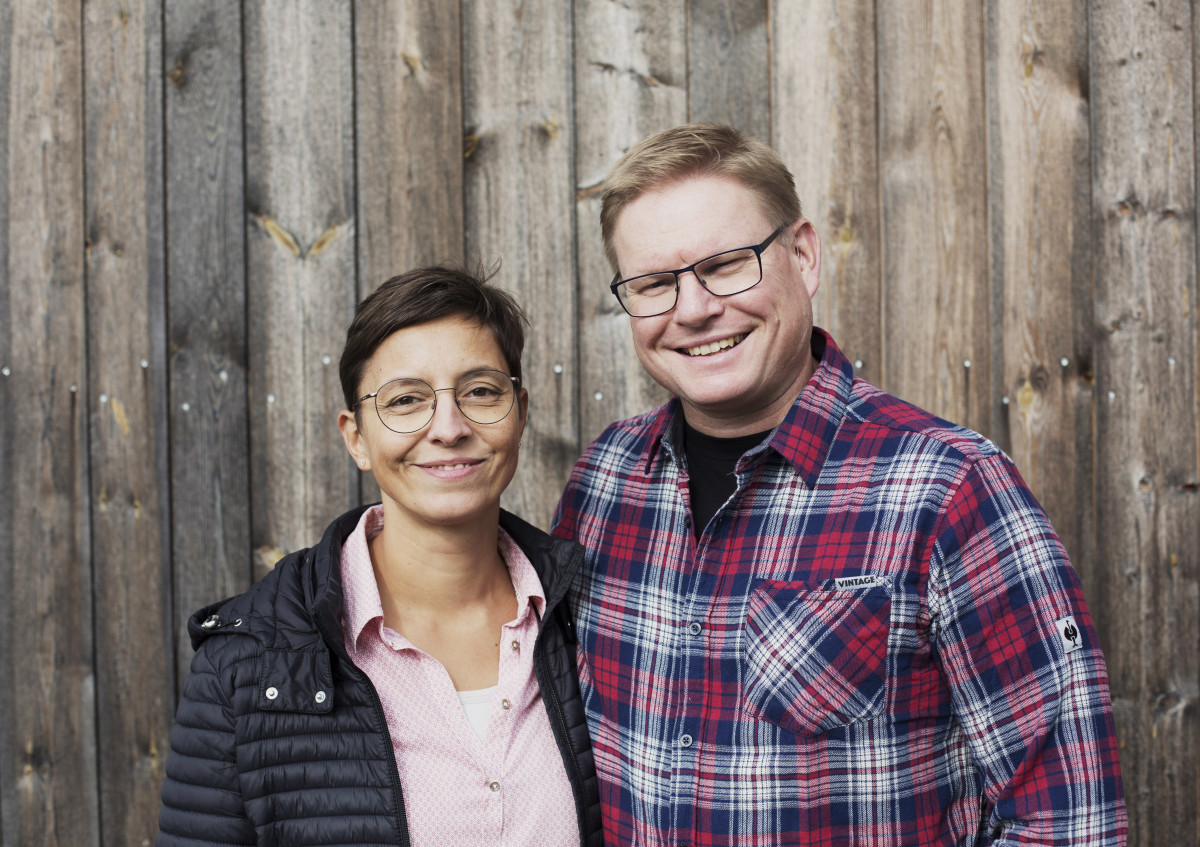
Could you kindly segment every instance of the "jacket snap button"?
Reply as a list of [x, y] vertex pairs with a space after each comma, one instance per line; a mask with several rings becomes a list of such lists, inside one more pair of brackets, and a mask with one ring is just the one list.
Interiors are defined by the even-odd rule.
[[323, 703], [326, 699], [326, 695], [324, 691], [318, 691], [315, 695], [315, 701], [319, 704]]
[[275, 700], [278, 696], [278, 692], [277, 688], [273, 687], [267, 688], [265, 693], [266, 697], [270, 700]]

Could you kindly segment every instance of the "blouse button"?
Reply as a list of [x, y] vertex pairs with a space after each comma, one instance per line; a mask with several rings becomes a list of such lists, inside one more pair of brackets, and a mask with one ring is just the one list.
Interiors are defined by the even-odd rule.
[[511, 702], [507, 699], [502, 699], [501, 703], [502, 709], [507, 710], [511, 708]]
[[519, 651], [520, 644], [518, 640], [515, 639], [511, 641], [511, 649], [514, 651]]
[[265, 692], [265, 696], [270, 700], [275, 700], [278, 696], [278, 692], [277, 688], [273, 687], [268, 687]]
[[489, 783], [489, 789], [494, 792], [498, 792], [500, 789], [500, 783], [497, 781], [493, 781]]

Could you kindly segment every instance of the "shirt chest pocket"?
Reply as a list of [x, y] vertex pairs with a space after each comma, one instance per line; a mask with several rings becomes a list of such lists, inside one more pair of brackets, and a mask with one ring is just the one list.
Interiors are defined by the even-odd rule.
[[851, 590], [817, 590], [793, 583], [765, 582], [751, 596], [744, 635], [746, 705], [750, 713], [805, 737], [878, 716], [885, 707], [891, 586], [881, 585]]

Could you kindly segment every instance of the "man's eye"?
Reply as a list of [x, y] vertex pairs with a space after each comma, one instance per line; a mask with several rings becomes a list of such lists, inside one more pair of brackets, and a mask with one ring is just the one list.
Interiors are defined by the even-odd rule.
[[658, 294], [674, 288], [674, 276], [661, 276], [659, 277], [652, 277], [634, 281], [630, 286], [635, 294], [646, 295]]

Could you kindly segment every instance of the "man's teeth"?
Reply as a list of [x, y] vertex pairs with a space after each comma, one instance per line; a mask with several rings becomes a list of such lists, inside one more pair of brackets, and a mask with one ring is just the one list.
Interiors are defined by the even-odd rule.
[[740, 334], [735, 336], [709, 343], [693, 347], [685, 348], [685, 352], [690, 356], [704, 356], [709, 355], [723, 349], [730, 348], [741, 342], [747, 336], [744, 334]]

